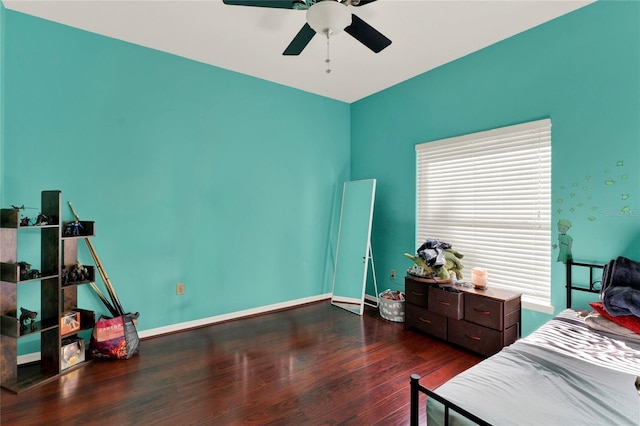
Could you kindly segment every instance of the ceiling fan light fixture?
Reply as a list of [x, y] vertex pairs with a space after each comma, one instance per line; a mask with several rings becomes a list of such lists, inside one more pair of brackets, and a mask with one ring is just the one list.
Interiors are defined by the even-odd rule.
[[334, 0], [324, 0], [312, 5], [307, 11], [306, 16], [307, 22], [312, 29], [317, 33], [322, 34], [335, 35], [342, 31], [352, 23], [352, 15], [346, 5]]

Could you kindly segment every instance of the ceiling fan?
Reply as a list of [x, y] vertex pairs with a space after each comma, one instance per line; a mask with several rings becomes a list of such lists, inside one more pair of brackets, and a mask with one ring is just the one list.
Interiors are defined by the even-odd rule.
[[307, 21], [285, 50], [282, 55], [299, 55], [308, 44], [316, 33], [324, 34], [328, 39], [343, 30], [352, 36], [374, 52], [378, 53], [391, 44], [390, 40], [356, 15], [349, 11], [348, 6], [360, 7], [377, 0], [223, 0], [224, 4], [233, 5], [302, 10], [307, 10], [306, 17]]

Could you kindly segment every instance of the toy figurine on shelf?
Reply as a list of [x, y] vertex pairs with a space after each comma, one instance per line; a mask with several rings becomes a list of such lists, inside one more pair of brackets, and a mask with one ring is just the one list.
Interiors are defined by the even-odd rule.
[[42, 276], [41, 272], [37, 269], [32, 269], [31, 264], [21, 261], [16, 264], [19, 265], [19, 273], [20, 275], [19, 280], [26, 280], [39, 278]]
[[42, 277], [42, 273], [39, 270], [35, 269], [30, 269], [27, 274], [28, 279], [35, 279], [40, 278]]
[[26, 309], [21, 307], [20, 309], [21, 313], [19, 318], [20, 326], [21, 330], [27, 330], [27, 323], [28, 321], [31, 331], [35, 330], [36, 326], [35, 324], [35, 320], [37, 316], [37, 312]]
[[89, 274], [87, 268], [83, 266], [80, 262], [76, 262], [76, 263], [73, 267], [69, 273], [68, 280], [70, 282], [74, 282], [83, 281], [89, 279]]
[[84, 228], [82, 224], [77, 220], [73, 221], [75, 222], [71, 222], [66, 225], [65, 230], [65, 236], [76, 236], [80, 235], [80, 231]]
[[50, 218], [42, 213], [41, 213], [39, 214], [38, 215], [35, 224], [37, 226], [44, 226], [50, 224], [51, 222]]
[[24, 280], [29, 279], [29, 272], [31, 268], [31, 264], [28, 263], [23, 261], [21, 261], [16, 264], [19, 265], [20, 280]]
[[[33, 219], [29, 217], [25, 216], [20, 219], [19, 226], [30, 226], [34, 224], [39, 226], [43, 226], [51, 223], [49, 217], [41, 213], [40, 213], [37, 218], [35, 222], [32, 224]], [[25, 207], [23, 203], [21, 206], [11, 205], [12, 208], [16, 210], [24, 210], [28, 209], [33, 210], [38, 210], [37, 208], [31, 207]]]

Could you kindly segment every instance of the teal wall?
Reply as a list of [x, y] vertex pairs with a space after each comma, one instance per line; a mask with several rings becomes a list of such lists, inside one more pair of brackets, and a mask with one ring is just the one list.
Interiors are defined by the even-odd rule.
[[[372, 241], [376, 265], [385, 287], [403, 288], [403, 272], [395, 282], [389, 282], [389, 270], [404, 271], [410, 264], [401, 254], [416, 250], [415, 231], [415, 145], [424, 142], [547, 117], [552, 119], [552, 161], [553, 223], [565, 218], [573, 224], [568, 233], [573, 237], [573, 253], [575, 259], [605, 262], [619, 255], [640, 259], [640, 2], [606, 2], [596, 3], [431, 71], [352, 104], [352, 178], [377, 177], [378, 187]], [[557, 311], [565, 306], [563, 264], [554, 262], [552, 268], [552, 303]], [[526, 334], [550, 317], [528, 310], [523, 313], [523, 330]], [[554, 224], [552, 243], [558, 240]]]
[[[96, 236], [92, 241], [125, 309], [140, 312], [139, 329], [144, 330], [330, 293], [342, 183], [349, 178], [350, 128], [348, 104], [11, 11], [5, 10], [4, 91], [5, 131], [1, 205], [39, 206], [41, 190], [60, 189], [65, 202], [71, 201], [82, 219], [96, 221]], [[81, 306], [106, 311], [89, 289], [81, 288]], [[20, 300], [33, 309], [40, 302], [29, 298], [34, 292], [21, 286]], [[185, 296], [176, 296], [176, 283], [185, 282]], [[88, 251], [82, 245], [81, 261], [92, 264]], [[64, 220], [73, 218], [66, 203], [63, 207]]]
[[[561, 219], [571, 220], [575, 259], [605, 261], [618, 255], [640, 258], [640, 4], [604, 0], [431, 71], [350, 105], [162, 53], [5, 10], [2, 34], [4, 137], [1, 141], [0, 205], [37, 205], [41, 189], [62, 189], [65, 201], [72, 201], [83, 218], [97, 221], [95, 245], [126, 309], [139, 311], [142, 330], [329, 293], [342, 182], [348, 179], [377, 178], [377, 188], [372, 241], [379, 289], [403, 289], [403, 271], [409, 266], [402, 254], [415, 250], [415, 144], [432, 140], [551, 116], [553, 124], [553, 161], [554, 223]], [[552, 262], [552, 301], [557, 310], [564, 306], [562, 264]], [[523, 315], [525, 335], [549, 316], [526, 310]], [[186, 282], [186, 296], [175, 296], [175, 283]], [[87, 291], [82, 302], [101, 307]], [[388, 279], [390, 269], [399, 271], [395, 282]], [[330, 128], [317, 123], [334, 122]]]

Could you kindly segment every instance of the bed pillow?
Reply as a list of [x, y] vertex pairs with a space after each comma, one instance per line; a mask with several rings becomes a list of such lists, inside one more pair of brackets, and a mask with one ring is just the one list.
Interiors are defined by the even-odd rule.
[[590, 305], [592, 308], [602, 316], [610, 320], [615, 323], [620, 325], [640, 335], [640, 317], [630, 315], [626, 316], [620, 316], [614, 317], [609, 314], [604, 308], [602, 302], [591, 302]]
[[637, 333], [606, 318], [595, 311], [593, 311], [585, 317], [585, 322], [589, 328], [622, 337], [626, 339], [640, 342], [640, 334]]

